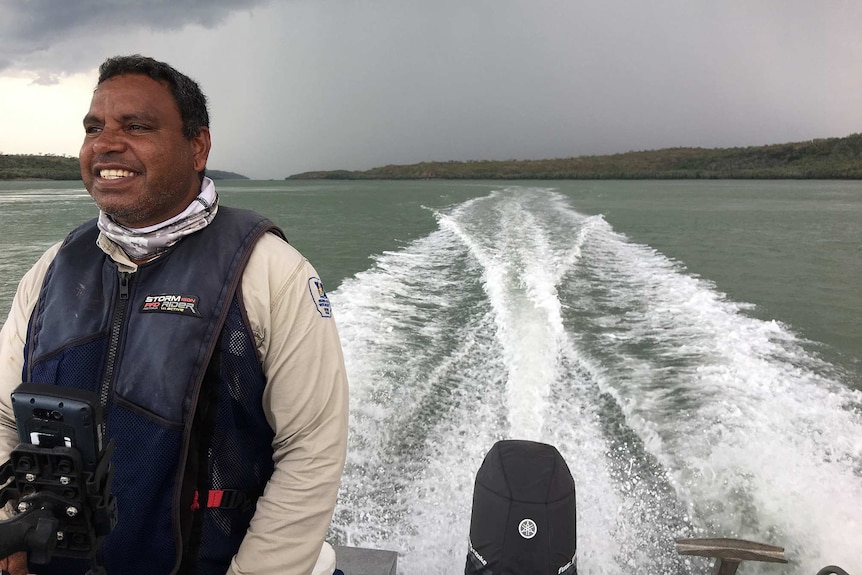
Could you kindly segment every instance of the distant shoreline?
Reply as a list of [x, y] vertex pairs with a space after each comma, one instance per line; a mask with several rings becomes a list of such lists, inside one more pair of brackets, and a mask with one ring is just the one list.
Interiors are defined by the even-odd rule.
[[[78, 158], [67, 156], [20, 154], [14, 155], [0, 154], [0, 181], [69, 181], [82, 180]], [[211, 169], [207, 169], [207, 175], [215, 180], [249, 180], [246, 176], [233, 172]]]
[[[608, 155], [536, 160], [488, 160], [425, 162], [406, 165], [388, 165], [362, 171], [340, 170], [311, 171], [287, 176], [285, 180], [623, 180], [762, 179], [833, 179], [862, 180], [862, 134], [853, 134], [847, 137], [819, 139], [801, 142], [742, 148], [670, 148]], [[19, 155], [0, 155], [0, 181], [8, 180], [27, 181], [52, 180], [69, 181], [80, 180], [80, 169], [77, 157], [23, 154]], [[216, 180], [249, 180], [239, 173], [208, 169], [206, 173]]]
[[287, 180], [419, 180], [423, 179], [518, 180], [607, 180], [757, 179], [862, 179], [862, 134], [855, 134], [842, 138], [831, 138], [794, 143], [742, 148], [670, 148], [652, 151], [641, 151], [610, 155], [537, 160], [423, 162], [409, 165], [389, 165], [362, 171], [336, 170], [306, 172], [289, 176]]

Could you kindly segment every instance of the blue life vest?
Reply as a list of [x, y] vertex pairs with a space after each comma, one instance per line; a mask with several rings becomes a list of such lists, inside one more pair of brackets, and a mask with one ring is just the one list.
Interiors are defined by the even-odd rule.
[[[272, 433], [261, 407], [266, 380], [242, 303], [240, 281], [254, 243], [268, 231], [284, 236], [270, 221], [250, 211], [222, 207], [208, 227], [182, 239], [161, 257], [141, 265], [135, 274], [120, 273], [115, 263], [94, 244], [99, 233], [94, 219], [68, 235], [49, 269], [30, 323], [26, 345], [23, 380], [101, 392], [107, 418], [106, 439], [115, 441], [113, 492], [117, 500], [119, 522], [103, 543], [103, 562], [109, 574], [225, 573], [246, 532], [258, 499], [273, 471]], [[90, 564], [56, 557], [49, 565], [34, 567], [40, 575], [85, 573]]]

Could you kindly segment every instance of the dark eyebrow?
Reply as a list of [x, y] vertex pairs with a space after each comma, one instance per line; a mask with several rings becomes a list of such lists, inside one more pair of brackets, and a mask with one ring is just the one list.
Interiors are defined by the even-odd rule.
[[[126, 114], [120, 117], [120, 121], [123, 123], [127, 123], [136, 121], [140, 121], [152, 125], [158, 125], [159, 122], [157, 117], [151, 114], [144, 112], [138, 112]], [[102, 120], [94, 114], [87, 114], [83, 120], [83, 125], [92, 124], [99, 124]]]
[[160, 123], [157, 117], [151, 114], [142, 111], [123, 115], [120, 119], [123, 123], [127, 123], [131, 122], [140, 121], [147, 124], [154, 125]]

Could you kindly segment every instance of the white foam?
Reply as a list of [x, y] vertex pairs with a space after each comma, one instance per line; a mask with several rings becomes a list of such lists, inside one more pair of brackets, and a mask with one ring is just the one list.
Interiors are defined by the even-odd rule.
[[[626, 415], [626, 421], [673, 476], [679, 497], [687, 503], [700, 526], [710, 534], [751, 538], [776, 537], [802, 572], [814, 572], [829, 561], [853, 570], [861, 569], [857, 552], [861, 540], [862, 470], [862, 421], [858, 412], [847, 407], [860, 404], [861, 395], [824, 376], [827, 367], [805, 352], [793, 333], [780, 324], [747, 317], [744, 306], [727, 300], [711, 283], [684, 275], [677, 265], [647, 247], [633, 244], [608, 229], [592, 238], [602, 256], [597, 279], [608, 288], [605, 307], [616, 315], [603, 320], [614, 327], [606, 335], [607, 344], [615, 349], [620, 362], [607, 386]], [[639, 345], [650, 348], [647, 354], [630, 352]]]
[[473, 478], [484, 454], [498, 438], [527, 438], [555, 444], [568, 462], [578, 486], [579, 573], [698, 573], [705, 563], [676, 557], [672, 539], [687, 536], [737, 536], [786, 546], [793, 563], [781, 573], [809, 574], [830, 562], [861, 572], [857, 550], [862, 537], [862, 424], [859, 411], [862, 398], [830, 375], [829, 367], [806, 353], [789, 327], [748, 317], [749, 305], [730, 301], [708, 281], [689, 276], [680, 265], [616, 232], [599, 216], [586, 217], [571, 209], [563, 197], [549, 190], [523, 188], [496, 192], [438, 213], [439, 230], [397, 251], [378, 255], [372, 268], [347, 281], [331, 295], [339, 323], [352, 388], [349, 460], [332, 529], [342, 542], [398, 550], [402, 572], [447, 573], [463, 570]]

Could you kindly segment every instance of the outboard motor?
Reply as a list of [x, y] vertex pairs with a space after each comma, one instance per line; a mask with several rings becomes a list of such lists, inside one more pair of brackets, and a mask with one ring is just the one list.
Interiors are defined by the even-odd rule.
[[465, 575], [576, 575], [576, 512], [575, 483], [566, 462], [554, 446], [525, 440], [504, 440], [496, 443], [487, 454], [476, 476]]

